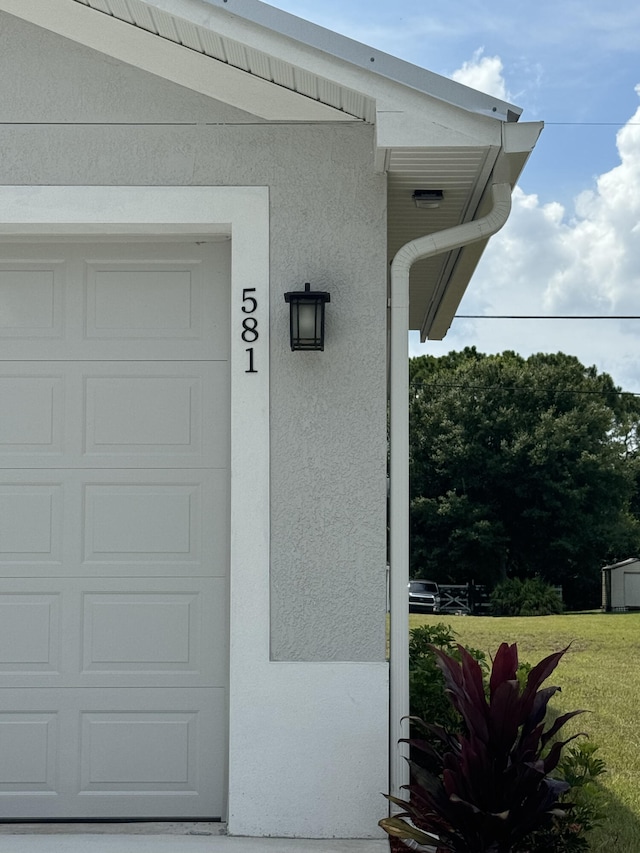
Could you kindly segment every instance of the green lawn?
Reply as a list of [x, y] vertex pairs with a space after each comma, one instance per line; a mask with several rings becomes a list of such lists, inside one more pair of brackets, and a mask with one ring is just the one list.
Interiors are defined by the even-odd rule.
[[417, 615], [410, 615], [410, 627], [441, 622], [451, 626], [461, 643], [493, 653], [501, 642], [517, 643], [520, 660], [534, 664], [551, 652], [572, 645], [547, 683], [561, 686], [562, 692], [553, 709], [566, 711], [580, 708], [590, 711], [575, 720], [574, 731], [586, 731], [592, 741], [600, 746], [599, 754], [607, 763], [608, 773], [601, 778], [608, 802], [606, 823], [591, 836], [592, 851], [640, 852], [640, 613], [610, 614], [595, 612], [545, 617], [511, 618]]

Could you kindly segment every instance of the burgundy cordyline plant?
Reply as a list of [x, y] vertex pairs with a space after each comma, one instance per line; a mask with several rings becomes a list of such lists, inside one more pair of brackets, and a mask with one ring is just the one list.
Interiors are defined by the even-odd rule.
[[434, 647], [448, 695], [463, 721], [463, 734], [451, 734], [441, 727], [411, 717], [412, 723], [430, 734], [440, 746], [435, 748], [426, 740], [410, 737], [411, 756], [409, 760], [411, 775], [407, 801], [388, 796], [391, 802], [402, 809], [400, 813], [380, 821], [380, 825], [392, 838], [392, 846], [398, 850], [425, 850], [443, 853], [527, 853], [526, 839], [533, 831], [549, 826], [554, 816], [562, 817], [571, 806], [558, 800], [570, 786], [548, 775], [557, 767], [563, 746], [574, 738], [561, 742], [554, 739], [566, 722], [581, 711], [575, 711], [558, 716], [545, 730], [545, 718], [549, 701], [560, 687], [540, 687], [554, 670], [566, 649], [550, 655], [531, 669], [525, 685], [521, 688], [517, 677], [518, 661], [517, 646], [502, 643], [493, 662], [487, 698], [480, 666], [463, 647], [459, 646], [460, 662]]

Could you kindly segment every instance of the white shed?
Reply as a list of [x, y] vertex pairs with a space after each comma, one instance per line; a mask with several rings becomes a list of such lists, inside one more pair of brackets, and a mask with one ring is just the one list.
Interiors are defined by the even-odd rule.
[[640, 559], [634, 557], [603, 567], [602, 572], [602, 609], [608, 612], [635, 610], [640, 610]]

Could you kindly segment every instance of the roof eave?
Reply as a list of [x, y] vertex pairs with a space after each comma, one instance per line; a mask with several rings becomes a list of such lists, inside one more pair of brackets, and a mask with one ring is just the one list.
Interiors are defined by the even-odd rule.
[[[510, 122], [517, 121], [522, 113], [522, 108], [496, 97], [478, 91], [445, 77], [339, 34], [258, 0], [202, 0], [202, 2], [260, 26], [277, 32], [307, 46], [323, 52], [333, 58], [343, 60], [370, 73], [377, 75], [471, 112]], [[181, 4], [186, 7], [192, 0], [145, 0], [155, 6], [168, 10]]]
[[[447, 333], [473, 274], [489, 241], [486, 240], [461, 248], [450, 267], [451, 271], [447, 277], [440, 281], [428, 305], [417, 307], [423, 319], [420, 326], [421, 340], [442, 340]], [[485, 215], [490, 203], [491, 186], [495, 179], [495, 172], [499, 167], [501, 175], [506, 174], [512, 187], [514, 187], [535, 145], [544, 126], [542, 121], [503, 126], [503, 146], [495, 168], [486, 183], [477, 210], [472, 218], [477, 218]], [[412, 314], [416, 311], [417, 306], [412, 305]]]
[[[375, 121], [374, 104], [379, 117], [396, 112], [399, 98], [408, 104], [412, 119], [420, 120], [428, 100], [431, 125], [446, 128], [473, 123], [472, 136], [485, 122], [496, 130], [504, 121], [519, 117], [519, 108], [336, 34], [255, 0], [130, 0], [129, 8], [138, 10], [134, 19], [124, 6], [89, 0], [0, 0], [0, 9], [105, 54], [270, 121]], [[197, 30], [253, 51], [256, 61], [272, 56], [278, 65], [287, 65], [294, 75], [299, 72], [304, 83], [299, 87], [249, 67], [241, 68], [196, 48], [189, 38], [198, 39]], [[159, 28], [161, 19], [174, 22], [162, 36]], [[186, 42], [180, 40], [180, 32], [188, 34]]]
[[[398, 91], [412, 92], [448, 107], [457, 107], [459, 112], [492, 119], [496, 126], [503, 121], [517, 121], [521, 111], [519, 107], [498, 98], [482, 93], [444, 77], [391, 56], [256, 0], [130, 0], [129, 4], [155, 10], [157, 16], [171, 16], [189, 27], [209, 30], [221, 38], [273, 56], [306, 74], [346, 90], [350, 88], [375, 101], [385, 109]], [[107, 4], [93, 0], [56, 0], [56, 2], [92, 6], [93, 10], [107, 8]], [[1, 0], [12, 4], [16, 10], [22, 7], [22, 0]], [[23, 0], [27, 5], [42, 4], [44, 0]], [[366, 120], [374, 120], [370, 116], [358, 115]], [[114, 6], [114, 14], [121, 6]]]
[[267, 120], [275, 122], [342, 122], [357, 121], [356, 117], [316, 99], [301, 94], [208, 56], [110, 15], [102, 13], [75, 0], [0, 0], [0, 10], [118, 60]]

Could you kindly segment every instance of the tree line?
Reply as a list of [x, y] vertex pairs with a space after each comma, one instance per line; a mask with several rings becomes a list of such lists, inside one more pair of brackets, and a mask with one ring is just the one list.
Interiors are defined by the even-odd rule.
[[485, 356], [473, 347], [441, 357], [421, 356], [410, 360], [410, 469], [411, 571], [413, 577], [426, 577], [444, 583], [480, 582], [492, 587], [507, 577], [538, 577], [561, 586], [568, 609], [599, 607], [601, 566], [640, 553], [640, 456], [639, 447], [640, 399], [619, 389], [608, 374], [583, 366], [577, 358], [562, 353], [532, 355], [526, 359], [511, 351]]

